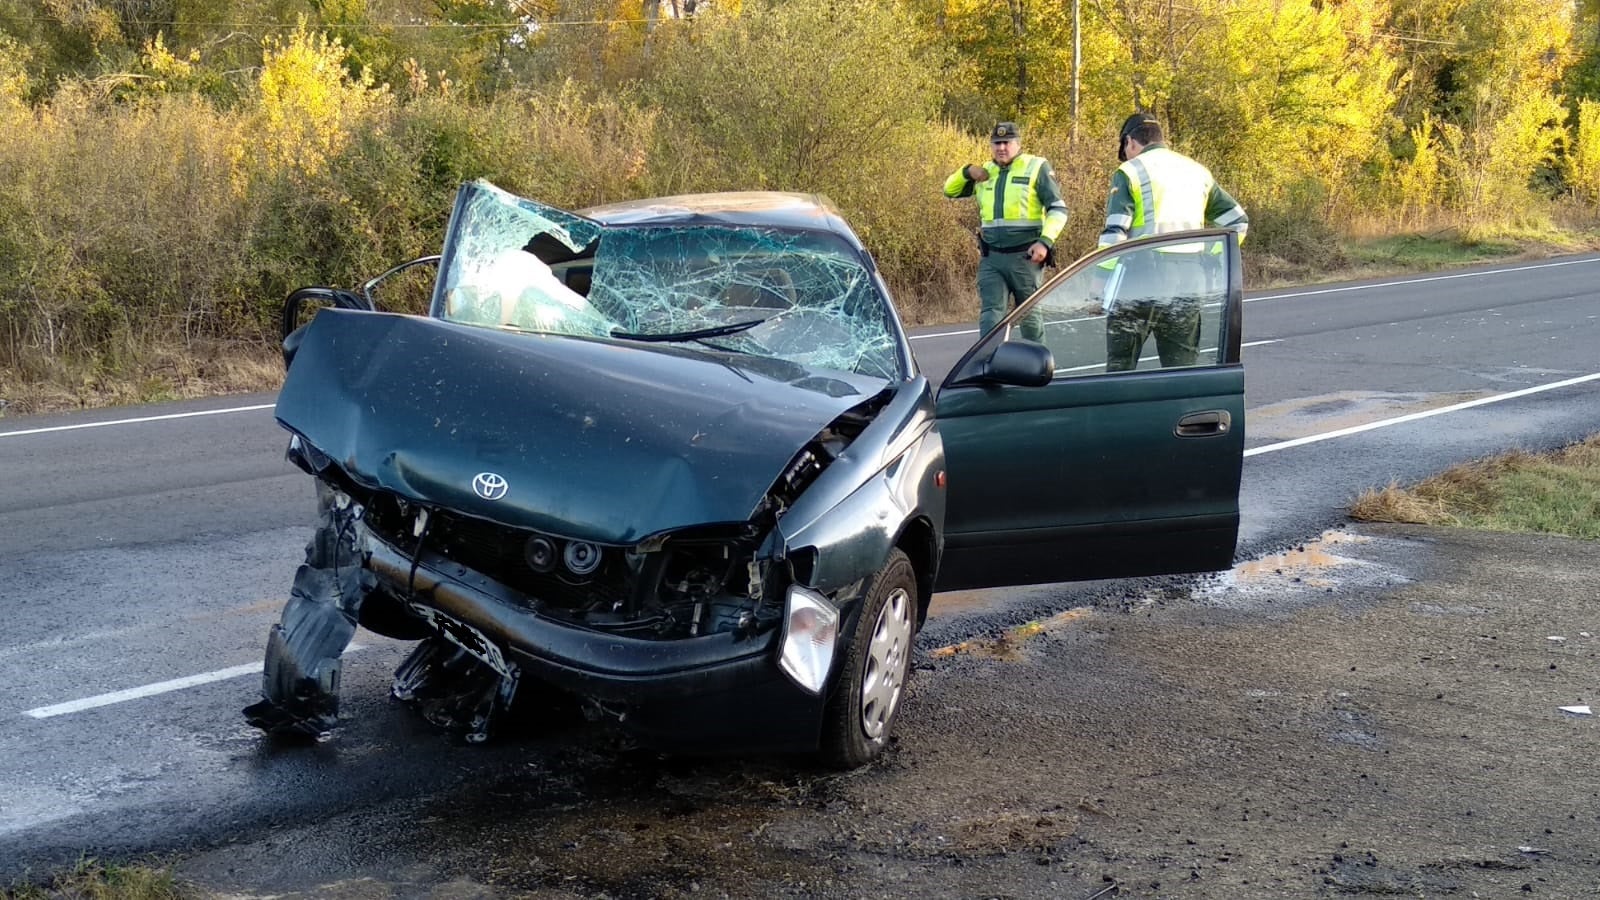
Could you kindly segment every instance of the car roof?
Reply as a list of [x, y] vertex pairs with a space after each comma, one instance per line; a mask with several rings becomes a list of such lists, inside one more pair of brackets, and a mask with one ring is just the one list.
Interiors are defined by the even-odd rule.
[[831, 202], [822, 195], [771, 191], [746, 191], [679, 195], [622, 202], [575, 211], [581, 215], [609, 226], [659, 225], [713, 225], [743, 227], [771, 227], [783, 229], [832, 232], [859, 246], [859, 241]]

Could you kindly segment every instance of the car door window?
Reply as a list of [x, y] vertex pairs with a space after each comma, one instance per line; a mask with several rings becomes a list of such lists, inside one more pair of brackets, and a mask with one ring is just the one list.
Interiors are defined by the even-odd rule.
[[1143, 247], [1141, 241], [1050, 283], [1035, 299], [1044, 319], [1044, 342], [1054, 355], [1057, 378], [1154, 369], [1218, 365], [1226, 360], [1224, 303], [1229, 282], [1223, 237]]

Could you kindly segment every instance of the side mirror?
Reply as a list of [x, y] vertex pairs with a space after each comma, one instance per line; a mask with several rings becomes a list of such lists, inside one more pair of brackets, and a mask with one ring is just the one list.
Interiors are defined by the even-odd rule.
[[1027, 387], [1039, 387], [1049, 384], [1053, 378], [1055, 367], [1053, 354], [1047, 346], [1027, 341], [1005, 341], [998, 345], [983, 367], [981, 381]]
[[289, 368], [296, 353], [304, 338], [307, 326], [302, 325], [284, 337], [282, 341], [282, 353], [285, 369]]
[[[363, 298], [353, 292], [320, 287], [305, 287], [292, 292], [285, 300], [281, 311], [280, 322], [285, 368], [289, 366], [303, 337], [304, 327], [315, 314], [315, 310], [329, 306], [344, 309], [372, 311], [372, 307], [365, 302]], [[303, 313], [306, 321], [302, 322]]]

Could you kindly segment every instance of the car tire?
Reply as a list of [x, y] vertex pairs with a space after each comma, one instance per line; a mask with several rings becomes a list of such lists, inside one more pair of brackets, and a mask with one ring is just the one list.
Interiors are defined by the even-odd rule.
[[911, 650], [917, 623], [917, 578], [908, 556], [896, 548], [872, 578], [842, 660], [836, 684], [824, 716], [820, 756], [827, 766], [842, 769], [856, 768], [875, 759], [887, 748], [892, 727], [904, 699], [904, 688], [911, 671]]

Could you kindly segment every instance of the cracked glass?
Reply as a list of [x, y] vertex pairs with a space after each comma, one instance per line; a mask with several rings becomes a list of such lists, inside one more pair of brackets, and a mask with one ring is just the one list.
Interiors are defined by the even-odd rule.
[[480, 181], [462, 189], [469, 192], [456, 216], [440, 282], [439, 315], [450, 321], [531, 333], [678, 345], [782, 360], [810, 368], [839, 370], [894, 380], [902, 376], [888, 305], [856, 250], [834, 234], [778, 228], [696, 224], [608, 226], [523, 199]]

